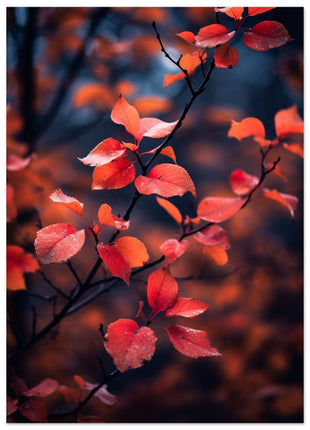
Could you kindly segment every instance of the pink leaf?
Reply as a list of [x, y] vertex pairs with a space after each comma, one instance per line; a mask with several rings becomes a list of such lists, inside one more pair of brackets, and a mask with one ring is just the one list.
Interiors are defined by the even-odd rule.
[[147, 295], [149, 306], [151, 307], [153, 316], [159, 312], [166, 310], [169, 307], [173, 305], [176, 299], [178, 291], [178, 285], [175, 279], [170, 274], [169, 268], [162, 268], [155, 271], [149, 276], [147, 286]]
[[61, 189], [56, 189], [49, 197], [52, 201], [63, 204], [66, 207], [70, 209], [80, 215], [81, 215], [83, 210], [84, 204], [79, 201], [78, 200], [63, 193]]
[[264, 197], [274, 200], [281, 204], [288, 209], [290, 213], [292, 218], [294, 219], [298, 203], [298, 199], [296, 196], [288, 194], [280, 193], [275, 189], [273, 190], [263, 189]]
[[10, 171], [16, 171], [21, 170], [28, 166], [30, 162], [32, 157], [30, 156], [24, 159], [14, 154], [8, 154], [7, 157], [7, 170]]
[[259, 178], [257, 176], [253, 176], [248, 174], [239, 168], [238, 170], [233, 171], [230, 177], [230, 184], [232, 189], [235, 194], [240, 195], [245, 195], [247, 194], [256, 187], [259, 182]]
[[181, 316], [190, 318], [200, 314], [209, 308], [210, 306], [196, 299], [182, 297], [178, 297], [175, 302], [171, 307], [167, 309], [165, 313], [166, 317]]
[[224, 221], [230, 218], [238, 212], [246, 201], [246, 198], [229, 198], [213, 197], [209, 197], [204, 199], [199, 203], [197, 211], [198, 216], [204, 220], [217, 223]]
[[177, 165], [164, 163], [157, 165], [151, 169], [147, 176], [140, 176], [136, 178], [135, 183], [137, 190], [142, 194], [150, 195], [151, 194], [157, 194], [163, 197], [182, 196], [188, 191], [192, 193], [195, 198], [196, 194], [195, 187], [189, 175], [185, 169]]
[[168, 135], [174, 128], [178, 121], [172, 122], [171, 123], [165, 122], [155, 118], [142, 118], [140, 121], [140, 125], [137, 134], [135, 136], [139, 144], [143, 137], [158, 138], [164, 137]]
[[11, 397], [7, 396], [7, 416], [8, 416], [14, 413], [18, 408], [18, 400], [17, 398], [13, 399]]
[[47, 378], [48, 379], [44, 379], [41, 383], [23, 393], [25, 396], [30, 397], [34, 396], [35, 397], [45, 397], [50, 395], [55, 392], [58, 388], [58, 382], [55, 380]]
[[[107, 385], [105, 384], [98, 390], [96, 392], [93, 396], [98, 398], [100, 402], [106, 405], [112, 406], [116, 403], [117, 399], [116, 396], [110, 393], [107, 388]], [[75, 382], [76, 382], [80, 389], [86, 391], [87, 394], [97, 386], [97, 384], [92, 384], [83, 379], [80, 375], [75, 375], [74, 378]]]
[[101, 166], [106, 164], [113, 160], [123, 156], [126, 151], [126, 146], [120, 142], [112, 138], [108, 138], [99, 143], [86, 157], [82, 158], [78, 158], [83, 164], [93, 166]]
[[165, 256], [169, 264], [170, 263], [171, 263], [181, 256], [185, 253], [189, 246], [189, 242], [185, 240], [181, 242], [175, 239], [168, 239], [160, 245], [160, 249], [161, 251]]
[[236, 31], [228, 32], [227, 28], [222, 25], [218, 24], [214, 24], [201, 28], [195, 38], [195, 45], [202, 48], [212, 48], [218, 45], [228, 42], [234, 35]]
[[207, 336], [206, 332], [178, 325], [174, 325], [167, 328], [168, 335], [170, 340], [175, 348], [176, 349], [183, 354], [193, 358], [203, 357], [210, 356], [219, 356], [221, 355], [216, 348], [213, 348]]
[[77, 231], [74, 227], [69, 224], [63, 223], [50, 225], [38, 231], [34, 244], [37, 256], [41, 263], [45, 264], [54, 263], [58, 263], [69, 260], [71, 258], [81, 250], [85, 240], [85, 231], [81, 230]]
[[144, 363], [144, 361], [150, 361], [155, 351], [155, 344], [157, 339], [153, 331], [148, 327], [139, 327], [135, 321], [128, 319], [120, 319], [109, 325], [104, 344], [107, 351], [112, 358], [117, 369], [121, 372], [125, 372], [126, 370], [141, 367]]
[[226, 232], [223, 228], [218, 225], [211, 225], [198, 232], [193, 235], [193, 238], [199, 242], [205, 245], [212, 246], [217, 245], [221, 246], [225, 249], [229, 249], [230, 245], [228, 237]]

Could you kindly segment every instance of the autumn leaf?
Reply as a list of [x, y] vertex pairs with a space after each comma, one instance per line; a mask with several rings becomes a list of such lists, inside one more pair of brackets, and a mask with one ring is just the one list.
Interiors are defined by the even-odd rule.
[[49, 197], [50, 199], [55, 202], [60, 203], [64, 206], [70, 209], [79, 215], [82, 215], [84, 204], [79, 201], [76, 199], [63, 193], [61, 189], [56, 189]]
[[160, 249], [161, 251], [165, 256], [169, 264], [170, 263], [171, 263], [181, 256], [185, 253], [189, 246], [189, 242], [185, 240], [181, 242], [175, 239], [168, 239], [160, 245]]
[[226, 251], [222, 246], [218, 245], [213, 245], [215, 246], [205, 246], [203, 249], [203, 253], [212, 260], [215, 264], [220, 266], [225, 265], [228, 261], [228, 256]]
[[173, 130], [176, 125], [178, 121], [173, 122], [169, 123], [155, 118], [150, 118], [146, 117], [141, 119], [139, 128], [135, 136], [139, 144], [143, 137], [158, 138], [164, 137], [168, 135]]
[[212, 24], [207, 26], [200, 29], [198, 33], [195, 37], [195, 45], [202, 48], [212, 48], [218, 45], [223, 44], [229, 41], [234, 35], [236, 31], [229, 32], [225, 26], [218, 24]]
[[215, 66], [218, 68], [228, 68], [230, 69], [234, 67], [238, 64], [239, 59], [239, 55], [237, 49], [233, 47], [227, 42], [217, 48], [214, 54]]
[[302, 118], [299, 116], [296, 105], [293, 105], [292, 107], [278, 111], [275, 116], [274, 120], [275, 124], [276, 134], [279, 139], [285, 138], [291, 134], [296, 133], [304, 133], [304, 126]]
[[251, 31], [243, 33], [243, 39], [244, 43], [247, 47], [256, 51], [267, 51], [274, 48], [279, 47], [285, 44], [289, 41], [292, 40], [289, 34], [285, 28], [282, 24], [276, 21], [262, 21], [254, 26]]
[[103, 261], [107, 269], [112, 275], [120, 278], [124, 280], [128, 286], [130, 282], [131, 268], [129, 264], [125, 260], [120, 252], [115, 245], [105, 245], [102, 243], [97, 244], [97, 249], [100, 257]]
[[234, 19], [237, 21], [241, 18], [244, 11], [244, 8], [242, 7], [235, 7], [229, 8], [225, 7], [217, 8], [216, 6], [215, 11], [218, 12], [224, 13], [228, 16]]
[[169, 307], [173, 305], [176, 299], [178, 291], [178, 285], [175, 279], [171, 275], [168, 267], [162, 268], [155, 271], [149, 276], [147, 286], [147, 295], [149, 306], [151, 307], [153, 316], [158, 313], [165, 310]]
[[37, 261], [33, 255], [24, 251], [24, 249], [16, 245], [8, 245], [7, 248], [7, 289], [14, 291], [22, 289], [26, 289], [25, 281], [24, 277], [24, 273], [35, 273], [39, 269], [39, 265]]
[[111, 118], [113, 122], [123, 125], [129, 134], [136, 136], [139, 128], [140, 122], [140, 117], [138, 112], [135, 107], [129, 104], [126, 100], [122, 94], [114, 106], [111, 114]]
[[224, 221], [230, 218], [238, 212], [246, 201], [246, 198], [231, 198], [211, 197], [207, 197], [200, 202], [198, 206], [197, 211], [198, 216], [204, 220], [217, 223]]
[[196, 196], [195, 187], [189, 175], [185, 169], [180, 166], [171, 164], [164, 163], [157, 165], [151, 169], [147, 176], [140, 176], [136, 178], [135, 183], [137, 190], [142, 194], [150, 195], [151, 194], [157, 194], [163, 197], [182, 196], [188, 191], [192, 193], [195, 198]]
[[18, 400], [17, 398], [13, 399], [9, 396], [7, 396], [7, 408], [6, 413], [7, 411], [7, 416], [8, 416], [14, 413], [18, 408]]
[[8, 154], [7, 156], [7, 160], [6, 167], [8, 171], [16, 171], [21, 170], [28, 166], [30, 162], [32, 157], [31, 156], [24, 158], [22, 158], [18, 156], [15, 154]]
[[98, 212], [98, 219], [100, 224], [103, 225], [113, 226], [119, 230], [124, 230], [128, 229], [130, 222], [131, 221], [126, 221], [121, 218], [116, 216], [112, 214], [112, 210], [110, 206], [107, 204], [102, 204], [99, 209]]
[[165, 313], [166, 317], [182, 316], [189, 318], [196, 316], [202, 313], [210, 307], [206, 304], [196, 299], [182, 297], [178, 297], [173, 305], [167, 309]]
[[146, 248], [144, 244], [138, 239], [134, 237], [128, 236], [124, 236], [116, 240], [116, 247], [130, 267], [133, 268], [142, 266], [148, 262], [149, 256]]
[[135, 168], [133, 164], [129, 161], [121, 158], [113, 160], [107, 164], [95, 168], [93, 172], [93, 176], [92, 187], [93, 190], [112, 189], [119, 189], [125, 187], [135, 179]]
[[257, 136], [265, 139], [265, 129], [263, 123], [255, 117], [244, 118], [241, 122], [239, 122], [232, 120], [231, 122], [231, 126], [228, 132], [228, 137], [234, 137], [240, 141], [245, 138], [252, 136]]
[[104, 423], [106, 422], [103, 417], [90, 415], [81, 414], [79, 413], [77, 417], [77, 423]]
[[163, 85], [164, 87], [165, 88], [176, 82], [185, 78], [185, 74], [182, 72], [175, 74], [166, 74], [165, 76]]
[[235, 194], [240, 195], [246, 195], [256, 187], [259, 182], [259, 178], [256, 176], [250, 175], [241, 169], [238, 169], [233, 172], [232, 173], [230, 177], [230, 184], [232, 189]]
[[35, 246], [36, 254], [40, 262], [44, 264], [55, 263], [60, 263], [68, 260], [80, 251], [85, 241], [85, 233], [84, 229], [77, 231], [72, 225], [65, 223], [56, 224], [50, 225], [38, 231], [34, 244]]
[[230, 245], [228, 237], [226, 232], [223, 228], [218, 225], [214, 224], [213, 224], [209, 226], [194, 234], [193, 237], [196, 240], [200, 243], [210, 246], [218, 245], [224, 248], [225, 249], [229, 249]]
[[7, 222], [11, 222], [12, 221], [16, 218], [17, 214], [17, 208], [14, 199], [14, 191], [13, 187], [9, 184], [7, 184], [6, 192], [6, 196], [7, 216]]
[[[116, 402], [117, 400], [116, 396], [115, 396], [108, 391], [107, 386], [105, 383], [100, 389], [95, 392], [94, 397], [98, 398], [101, 403], [109, 406], [113, 406]], [[93, 390], [97, 385], [96, 384], [92, 384], [83, 379], [82, 377], [78, 375], [74, 375], [74, 380], [78, 386], [80, 390], [84, 392], [86, 394]]]
[[107, 335], [106, 333], [104, 344], [107, 351], [112, 358], [117, 369], [121, 372], [140, 367], [144, 364], [144, 361], [150, 361], [155, 351], [155, 344], [157, 339], [153, 331], [148, 327], [139, 327], [135, 321], [128, 319], [119, 319], [108, 326]]
[[292, 218], [294, 219], [298, 203], [298, 198], [295, 196], [288, 194], [278, 192], [275, 188], [274, 190], [263, 189], [264, 198], [265, 197], [275, 201], [279, 203], [288, 209]]
[[25, 402], [19, 405], [18, 409], [21, 414], [25, 417], [32, 422], [48, 423], [47, 414], [47, 410], [45, 405], [42, 401], [35, 399], [29, 399]]
[[118, 158], [124, 155], [126, 151], [126, 146], [119, 141], [112, 138], [108, 138], [99, 143], [86, 157], [82, 158], [78, 158], [83, 164], [93, 166], [93, 167], [97, 166], [101, 166], [106, 164], [113, 160]]
[[183, 354], [193, 358], [203, 357], [210, 356], [219, 356], [221, 355], [216, 348], [212, 347], [211, 343], [207, 336], [206, 332], [178, 325], [173, 325], [169, 327], [168, 326], [167, 330], [169, 338], [175, 348], [176, 349]]
[[184, 31], [180, 33], [175, 34], [182, 39], [191, 44], [193, 44], [195, 40], [195, 34], [189, 31]]
[[303, 158], [304, 156], [304, 150], [300, 143], [291, 144], [283, 143], [283, 148]]
[[108, 110], [112, 107], [115, 100], [114, 92], [111, 89], [111, 88], [103, 84], [95, 82], [97, 83], [89, 83], [82, 85], [75, 91], [73, 99], [73, 107], [76, 109], [81, 108], [85, 106], [90, 106], [97, 110]]
[[178, 208], [173, 204], [171, 202], [160, 197], [156, 197], [156, 200], [159, 205], [164, 209], [165, 209], [168, 214], [179, 224], [181, 224], [183, 218]]
[[248, 7], [248, 16], [254, 16], [258, 14], [264, 13], [270, 10], [275, 9], [275, 7]]
[[57, 390], [59, 385], [57, 381], [49, 378], [46, 378], [37, 385], [28, 390], [23, 393], [24, 396], [30, 397], [34, 396], [35, 397], [46, 397], [52, 394]]

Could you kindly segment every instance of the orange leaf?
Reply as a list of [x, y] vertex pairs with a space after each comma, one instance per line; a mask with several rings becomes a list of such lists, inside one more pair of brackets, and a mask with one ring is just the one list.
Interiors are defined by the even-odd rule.
[[215, 8], [215, 11], [224, 13], [228, 16], [238, 21], [242, 16], [244, 9], [243, 7], [233, 7], [231, 8], [223, 7], [221, 8]]
[[217, 48], [214, 54], [214, 58], [216, 67], [219, 68], [228, 68], [230, 69], [234, 67], [238, 64], [239, 59], [239, 55], [237, 49], [233, 47], [228, 43], [225, 43]]
[[182, 39], [191, 44], [193, 44], [195, 40], [195, 34], [189, 31], [184, 31], [180, 33], [175, 34]]
[[248, 7], [248, 15], [250, 16], [254, 16], [258, 14], [264, 13], [275, 8], [276, 7]]
[[120, 278], [124, 280], [128, 286], [130, 282], [131, 268], [129, 264], [125, 260], [115, 245], [105, 245], [102, 243], [97, 244], [97, 248], [99, 255], [103, 261], [107, 269], [112, 275]]
[[166, 156], [170, 158], [176, 163], [176, 158], [174, 150], [172, 146], [167, 146], [163, 148], [160, 152], [161, 154]]
[[155, 113], [163, 113], [168, 112], [171, 108], [172, 104], [170, 100], [167, 98], [162, 97], [158, 96], [145, 96], [139, 98], [135, 100], [133, 104], [140, 114], [141, 115], [150, 116], [148, 115], [153, 115]]
[[228, 261], [228, 256], [226, 250], [222, 247], [218, 245], [214, 245], [216, 246], [207, 246], [203, 248], [203, 253], [208, 257], [212, 259], [214, 263], [221, 266], [226, 264]]
[[174, 325], [167, 328], [168, 335], [170, 340], [175, 348], [181, 353], [190, 357], [194, 358], [210, 356], [219, 356], [221, 355], [216, 348], [213, 348], [207, 336], [206, 332], [178, 325]]
[[7, 206], [7, 222], [9, 222], [15, 219], [17, 215], [17, 208], [14, 199], [14, 191], [13, 187], [9, 184], [7, 184], [7, 189], [6, 187], [7, 193], [6, 192]]
[[197, 211], [198, 216], [204, 220], [217, 223], [224, 221], [230, 218], [238, 212], [246, 201], [246, 198], [231, 198], [211, 197], [207, 197], [200, 202], [198, 206]]
[[218, 45], [225, 43], [231, 39], [234, 35], [236, 31], [229, 32], [225, 26], [218, 24], [213, 24], [207, 26], [200, 29], [198, 33], [195, 37], [195, 45], [202, 48], [212, 48]]
[[147, 250], [145, 246], [141, 241], [134, 237], [127, 236], [123, 236], [116, 241], [116, 245], [117, 249], [120, 253], [128, 265], [132, 268], [139, 267], [144, 265], [149, 261], [149, 256]]
[[151, 169], [147, 176], [140, 176], [136, 178], [135, 184], [138, 191], [142, 194], [150, 195], [151, 194], [157, 194], [163, 197], [182, 196], [188, 191], [192, 193], [195, 198], [196, 196], [195, 187], [189, 175], [185, 169], [177, 165], [163, 163], [155, 166]]
[[101, 166], [106, 164], [113, 160], [123, 156], [126, 151], [126, 147], [120, 142], [112, 138], [108, 138], [99, 143], [86, 157], [82, 158], [78, 158], [83, 164], [93, 166]]
[[245, 45], [249, 48], [259, 52], [267, 51], [273, 48], [279, 47], [285, 44], [289, 41], [292, 40], [289, 34], [285, 28], [281, 23], [274, 21], [262, 21], [257, 24], [248, 32], [243, 33], [243, 40]]
[[189, 246], [189, 242], [185, 240], [181, 242], [175, 239], [168, 239], [160, 245], [160, 249], [161, 251], [165, 256], [169, 264], [170, 263], [171, 263], [181, 256], [185, 253]]
[[223, 228], [218, 225], [211, 225], [198, 232], [193, 235], [193, 238], [199, 242], [205, 245], [211, 246], [218, 245], [224, 248], [225, 249], [229, 249], [230, 245], [228, 237], [226, 232]]
[[248, 174], [241, 169], [238, 169], [233, 172], [232, 173], [230, 177], [230, 184], [232, 189], [235, 194], [240, 195], [246, 195], [256, 187], [259, 181], [259, 179], [257, 176], [253, 176]]
[[260, 137], [254, 137], [254, 140], [262, 147], [266, 147], [271, 146], [271, 147], [275, 146], [279, 144], [279, 140], [278, 139], [270, 140], [265, 139]]
[[76, 213], [80, 215], [82, 215], [84, 204], [79, 201], [78, 200], [63, 193], [61, 189], [56, 189], [49, 197], [52, 201], [63, 204], [66, 207], [70, 209]]
[[287, 150], [297, 155], [298, 155], [303, 158], [304, 156], [304, 152], [303, 148], [300, 143], [291, 144], [283, 143], [283, 147]]
[[81, 230], [77, 231], [74, 227], [69, 224], [63, 223], [50, 225], [38, 231], [34, 244], [37, 256], [41, 263], [45, 264], [54, 263], [60, 263], [68, 260], [80, 251], [85, 241], [85, 231]]
[[257, 136], [265, 139], [265, 129], [263, 123], [255, 117], [244, 118], [241, 122], [237, 122], [233, 120], [231, 122], [231, 127], [228, 133], [228, 137], [234, 137], [240, 141], [245, 138], [252, 136]]
[[296, 104], [291, 107], [286, 109], [281, 110], [277, 112], [274, 119], [275, 123], [276, 134], [279, 139], [285, 138], [289, 135], [293, 133], [304, 133], [304, 126], [302, 118], [299, 116]]
[[167, 87], [173, 83], [176, 82], [185, 78], [185, 74], [182, 72], [181, 72], [177, 74], [169, 74], [165, 75], [164, 82], [163, 86], [166, 88]]
[[135, 179], [135, 168], [133, 164], [129, 161], [125, 159], [120, 158], [111, 161], [107, 164], [95, 168], [93, 172], [92, 190], [111, 189], [117, 189], [125, 187]]
[[7, 248], [7, 289], [14, 291], [22, 289], [26, 289], [25, 280], [23, 274], [26, 273], [34, 273], [39, 269], [39, 265], [37, 261], [32, 254], [24, 252], [24, 249], [16, 245], [8, 245]]
[[298, 198], [295, 196], [278, 192], [276, 189], [272, 190], [264, 189], [263, 191], [264, 197], [274, 200], [281, 204], [288, 209], [293, 219], [294, 219], [295, 215], [295, 212], [297, 208], [298, 202]]
[[136, 136], [139, 128], [140, 120], [139, 114], [135, 107], [129, 104], [126, 100], [121, 94], [113, 109], [111, 113], [111, 118], [113, 122], [123, 125], [125, 128], [131, 135]]
[[157, 203], [166, 210], [171, 217], [179, 224], [183, 223], [182, 222], [182, 216], [180, 212], [176, 206], [169, 201], [161, 198], [160, 197], [156, 197]]
[[197, 67], [201, 64], [201, 62], [199, 56], [195, 56], [190, 54], [186, 54], [182, 56], [179, 63], [181, 67], [187, 71], [189, 75], [192, 75]]
[[196, 299], [182, 297], [178, 297], [175, 302], [171, 307], [167, 309], [165, 313], [166, 317], [181, 316], [190, 318], [198, 315], [202, 313], [210, 307], [206, 304]]
[[114, 92], [108, 86], [98, 83], [88, 83], [81, 86], [75, 91], [73, 99], [73, 108], [81, 108], [86, 105], [90, 105], [97, 110], [108, 110], [112, 107], [115, 100]]
[[150, 361], [155, 351], [155, 344], [157, 339], [153, 331], [148, 327], [139, 327], [135, 321], [128, 319], [120, 319], [109, 325], [104, 344], [107, 351], [112, 358], [117, 369], [121, 372], [125, 372], [126, 370], [141, 367], [144, 363], [144, 361]]
[[119, 230], [124, 230], [128, 229], [130, 222], [128, 221], [123, 220], [123, 219], [113, 215], [111, 207], [107, 204], [102, 204], [99, 209], [98, 212], [98, 219], [101, 225], [107, 225], [116, 227]]
[[175, 279], [171, 275], [168, 267], [162, 268], [155, 271], [149, 276], [147, 286], [147, 295], [149, 306], [151, 307], [153, 316], [159, 312], [164, 311], [168, 308], [173, 305], [177, 297], [178, 289], [178, 285]]

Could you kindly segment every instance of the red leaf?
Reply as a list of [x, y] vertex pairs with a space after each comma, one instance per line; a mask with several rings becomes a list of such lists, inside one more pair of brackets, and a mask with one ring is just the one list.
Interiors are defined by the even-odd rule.
[[298, 198], [295, 196], [288, 194], [280, 193], [275, 189], [273, 190], [263, 189], [264, 197], [274, 200], [281, 204], [288, 209], [293, 219], [294, 219], [295, 215], [295, 212], [297, 208], [298, 202]]
[[197, 211], [198, 216], [203, 219], [207, 221], [218, 223], [226, 220], [230, 218], [237, 213], [245, 202], [247, 198], [229, 198], [213, 197], [209, 197], [204, 199], [199, 203]]
[[205, 27], [201, 28], [195, 38], [195, 45], [202, 48], [212, 48], [218, 45], [225, 43], [231, 39], [234, 35], [236, 31], [228, 32], [227, 28], [222, 25], [218, 24], [213, 24]]
[[24, 249], [16, 245], [8, 245], [7, 248], [7, 288], [14, 291], [22, 289], [26, 289], [25, 281], [24, 277], [24, 273], [34, 273], [39, 269], [39, 265], [37, 261], [32, 254], [25, 252]]
[[213, 348], [207, 336], [206, 332], [185, 327], [178, 325], [174, 325], [167, 328], [168, 335], [170, 340], [175, 348], [176, 349], [183, 354], [193, 358], [203, 357], [210, 356], [218, 356], [222, 355], [216, 350], [218, 349]]
[[242, 170], [238, 169], [233, 172], [232, 173], [230, 177], [230, 184], [232, 189], [235, 194], [240, 195], [245, 195], [247, 194], [256, 187], [259, 181], [259, 179], [257, 176], [253, 176], [248, 174]]
[[61, 189], [56, 189], [49, 197], [52, 201], [63, 204], [66, 207], [78, 214], [81, 215], [83, 210], [84, 204], [79, 201], [78, 200], [63, 193]]
[[157, 339], [153, 331], [148, 327], [139, 327], [135, 321], [128, 319], [120, 319], [109, 325], [104, 344], [107, 351], [112, 358], [117, 369], [121, 372], [125, 372], [126, 370], [141, 367], [144, 363], [144, 361], [150, 361], [155, 351], [155, 343]]
[[69, 260], [71, 258], [81, 250], [85, 240], [85, 231], [81, 230], [77, 231], [74, 227], [69, 224], [63, 223], [59, 223], [57, 224], [50, 225], [38, 231], [34, 244], [37, 256], [41, 263], [45, 264], [54, 263], [58, 263]]
[[239, 59], [239, 55], [237, 49], [233, 47], [228, 43], [225, 43], [217, 48], [214, 54], [214, 58], [216, 67], [219, 68], [228, 68], [230, 69], [234, 67], [238, 64]]
[[176, 36], [177, 36], [189, 43], [192, 44], [193, 44], [195, 40], [195, 34], [189, 31], [183, 31], [185, 32], [177, 33]]
[[228, 133], [228, 137], [234, 137], [240, 141], [245, 138], [252, 136], [257, 136], [265, 139], [265, 130], [264, 126], [262, 122], [256, 118], [251, 117], [249, 118], [244, 118], [241, 122], [237, 122], [233, 120], [231, 122], [231, 127]]
[[[102, 403], [106, 405], [112, 406], [116, 403], [117, 399], [116, 397], [107, 390], [107, 386], [105, 383], [94, 395], [94, 397], [97, 397], [100, 401]], [[78, 386], [79, 386], [80, 390], [84, 390], [87, 394], [97, 386], [97, 384], [92, 384], [83, 379], [82, 377], [78, 375], [74, 375], [74, 379]]]
[[55, 392], [58, 388], [58, 382], [55, 380], [47, 378], [48, 379], [45, 379], [39, 384], [23, 393], [24, 396], [31, 397], [33, 396], [38, 397], [46, 397], [50, 395]]
[[135, 137], [139, 143], [143, 137], [158, 138], [164, 137], [168, 135], [174, 128], [178, 121], [172, 122], [171, 123], [165, 122], [155, 118], [141, 118], [140, 123], [139, 129]]
[[188, 191], [192, 193], [196, 197], [195, 187], [189, 175], [185, 169], [177, 165], [164, 163], [157, 165], [151, 169], [147, 176], [140, 176], [136, 178], [135, 183], [137, 190], [142, 194], [150, 195], [151, 194], [157, 194], [163, 197], [182, 196]]
[[128, 229], [130, 222], [122, 219], [112, 214], [112, 210], [110, 206], [107, 204], [102, 204], [99, 209], [98, 212], [98, 219], [101, 225], [106, 225], [113, 226], [119, 230], [124, 230]]
[[169, 201], [161, 198], [160, 197], [156, 197], [157, 202], [162, 208], [166, 210], [171, 217], [179, 224], [181, 224], [183, 219], [181, 214], [177, 207]]
[[117, 249], [120, 253], [128, 265], [132, 268], [138, 267], [142, 266], [148, 262], [149, 256], [147, 250], [145, 246], [141, 241], [134, 237], [124, 236], [116, 240], [116, 245]]
[[161, 251], [165, 256], [169, 264], [170, 263], [171, 263], [181, 256], [185, 253], [189, 246], [189, 242], [185, 240], [181, 242], [175, 239], [168, 239], [160, 245], [160, 249]]
[[220, 266], [225, 265], [228, 261], [228, 256], [226, 250], [222, 247], [218, 245], [214, 245], [216, 246], [207, 246], [203, 248], [203, 253], [208, 257], [216, 264]]
[[291, 144], [283, 143], [283, 147], [287, 150], [303, 158], [304, 156], [304, 150], [300, 143]]
[[117, 189], [125, 187], [135, 179], [135, 168], [133, 164], [129, 161], [121, 158], [113, 160], [107, 164], [95, 168], [93, 174], [92, 190], [111, 189]]
[[145, 321], [147, 320], [143, 311], [144, 303], [143, 301], [139, 301], [139, 307], [136, 317], [135, 317], [136, 319], [139, 318], [143, 319]]
[[275, 123], [276, 134], [279, 139], [285, 138], [289, 135], [293, 133], [304, 133], [304, 126], [302, 118], [299, 116], [296, 104], [291, 107], [286, 109], [281, 110], [277, 112], [274, 119]]
[[276, 7], [248, 7], [248, 16], [254, 16], [258, 14], [264, 13], [275, 8]]
[[217, 245], [221, 246], [225, 249], [229, 249], [230, 245], [228, 237], [226, 232], [223, 228], [218, 225], [211, 225], [198, 232], [193, 235], [193, 238], [199, 242], [205, 245], [212, 246]]
[[153, 316], [159, 312], [166, 310], [169, 307], [173, 305], [176, 299], [178, 291], [178, 285], [175, 279], [170, 274], [169, 268], [162, 268], [157, 270], [150, 275], [148, 279], [147, 288], [147, 295], [149, 306], [151, 307]]
[[112, 138], [108, 138], [99, 143], [86, 157], [82, 158], [78, 158], [83, 164], [93, 166], [101, 166], [106, 164], [113, 160], [118, 158], [122, 156], [126, 151], [126, 147], [120, 142]]
[[23, 403], [19, 406], [19, 412], [29, 420], [33, 422], [36, 422], [47, 423], [47, 412], [45, 404], [43, 402], [36, 399], [28, 399], [27, 402]]
[[247, 47], [256, 51], [267, 51], [273, 48], [279, 47], [292, 40], [289, 34], [285, 28], [281, 23], [274, 21], [262, 21], [254, 26], [251, 31], [243, 33], [243, 41]]
[[18, 408], [18, 400], [17, 398], [13, 399], [11, 397], [7, 396], [7, 416], [8, 416], [14, 413]]
[[196, 299], [182, 297], [178, 297], [175, 302], [171, 307], [167, 309], [165, 313], [166, 317], [181, 316], [190, 318], [200, 314], [209, 308], [210, 306]]
[[16, 218], [17, 214], [17, 208], [14, 199], [14, 191], [13, 187], [9, 184], [7, 184], [6, 192], [7, 208], [7, 222], [11, 222], [12, 221]]
[[139, 114], [135, 107], [129, 104], [121, 94], [113, 109], [111, 113], [111, 118], [113, 122], [123, 125], [125, 128], [131, 135], [136, 136], [139, 128], [140, 120]]
[[224, 13], [228, 16], [238, 21], [242, 16], [244, 9], [243, 7], [233, 7], [231, 8], [223, 7], [221, 8], [215, 8], [215, 11]]
[[124, 280], [129, 287], [130, 281], [131, 269], [130, 265], [126, 262], [121, 253], [120, 253], [115, 245], [105, 245], [100, 242], [97, 246], [98, 253], [104, 262], [107, 269], [112, 275], [120, 278]]

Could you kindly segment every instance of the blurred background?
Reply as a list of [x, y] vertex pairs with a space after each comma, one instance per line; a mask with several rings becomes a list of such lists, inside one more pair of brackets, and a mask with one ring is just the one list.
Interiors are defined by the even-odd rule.
[[[99, 142], [109, 137], [131, 142], [124, 128], [110, 121], [110, 112], [120, 93], [144, 116], [156, 117], [168, 122], [177, 120], [190, 96], [186, 83], [181, 80], [164, 89], [163, 83], [165, 75], [179, 72], [160, 50], [152, 25], [155, 20], [165, 48], [173, 58], [192, 51], [192, 47], [174, 34], [187, 30], [197, 34], [200, 28], [216, 22], [214, 8], [187, 7], [33, 8], [15, 7], [7, 10], [7, 154], [30, 160], [25, 167], [10, 162], [7, 176], [9, 187], [7, 237], [9, 246], [15, 244], [32, 253], [37, 227], [66, 221], [78, 228], [86, 227], [77, 215], [49, 200], [48, 196], [57, 188], [85, 203], [85, 217], [90, 224], [97, 221], [97, 210], [102, 203], [110, 204], [115, 215], [124, 213], [134, 193], [133, 183], [120, 190], [91, 191], [92, 170], [77, 159], [85, 157]], [[228, 264], [217, 267], [203, 255], [198, 244], [171, 266], [173, 276], [190, 278], [179, 282], [180, 295], [199, 299], [211, 305], [207, 312], [190, 320], [175, 318], [175, 323], [206, 331], [213, 345], [222, 353], [221, 357], [192, 359], [179, 354], [169, 342], [166, 335], [155, 328], [159, 338], [153, 359], [141, 368], [126, 372], [109, 382], [109, 390], [119, 399], [114, 407], [103, 406], [94, 399], [85, 408], [86, 413], [103, 416], [105, 422], [137, 422], [282, 423], [303, 421], [303, 160], [295, 154], [281, 149], [273, 149], [270, 162], [281, 156], [280, 167], [284, 176], [269, 174], [265, 186], [299, 197], [295, 220], [279, 203], [264, 199], [255, 200], [236, 216], [223, 223], [231, 242]], [[238, 121], [246, 117], [257, 117], [265, 124], [267, 140], [275, 138], [274, 115], [280, 110], [297, 104], [299, 114], [303, 117], [303, 8], [281, 8], [247, 19], [249, 27], [264, 19], [279, 21], [285, 26], [293, 40], [282, 47], [261, 53], [247, 49], [238, 34], [233, 42], [239, 53], [239, 62], [236, 68], [215, 70], [205, 92], [197, 100], [173, 141], [177, 162], [189, 172], [197, 188], [197, 201], [190, 194], [170, 199], [185, 216], [196, 217], [197, 203], [207, 196], [233, 196], [228, 180], [232, 171], [240, 168], [253, 175], [260, 175], [260, 154], [258, 145], [250, 141], [241, 143], [227, 136], [231, 119]], [[121, 281], [108, 292], [62, 321], [55, 331], [22, 356], [16, 366], [17, 373], [31, 387], [47, 377], [56, 379], [63, 385], [72, 386], [75, 373], [93, 383], [101, 379], [97, 356], [102, 355], [107, 371], [113, 370], [113, 363], [103, 348], [99, 324], [107, 325], [119, 318], [135, 318], [139, 300], [145, 300], [147, 277], [151, 271], [135, 276], [129, 288]], [[34, 308], [39, 329], [53, 317], [52, 304], [36, 298], [35, 294], [52, 295], [53, 291], [39, 274], [26, 274], [27, 291], [9, 291], [8, 296], [8, 350], [12, 351], [30, 335]], [[154, 195], [141, 198], [132, 215], [129, 233], [145, 243], [152, 261], [161, 255], [159, 247], [164, 240], [179, 236], [178, 226], [158, 204]], [[60, 263], [44, 266], [45, 274], [68, 294], [74, 285], [72, 274]], [[96, 259], [93, 241], [87, 237], [85, 248], [71, 260], [83, 280]], [[221, 13], [220, 22], [233, 30], [234, 21]], [[66, 405], [57, 395], [48, 402], [65, 410]], [[144, 149], [150, 150], [161, 142], [145, 138]], [[193, 78], [193, 85], [198, 86], [202, 76], [197, 72]], [[166, 157], [160, 156], [157, 161], [170, 162]]]

